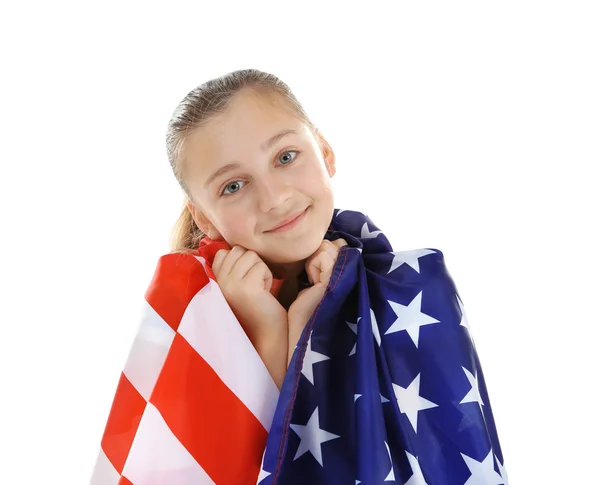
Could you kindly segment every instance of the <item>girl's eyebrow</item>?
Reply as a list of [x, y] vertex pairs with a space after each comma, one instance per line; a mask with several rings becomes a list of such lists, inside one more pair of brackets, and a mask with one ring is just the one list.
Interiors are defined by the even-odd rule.
[[[237, 162], [233, 162], [225, 165], [221, 167], [210, 176], [207, 180], [204, 185], [205, 189], [215, 179], [220, 176], [230, 171], [235, 169], [240, 168], [241, 165]], [[290, 134], [295, 134], [298, 132], [293, 129], [286, 129], [270, 138], [264, 143], [261, 146], [262, 151], [266, 151], [270, 148], [281, 139]]]
[[205, 181], [204, 187], [207, 188], [213, 180], [222, 175], [230, 171], [241, 167], [239, 163], [230, 163], [220, 168], [210, 176], [206, 182]]
[[263, 151], [267, 151], [273, 145], [279, 141], [281, 139], [286, 136], [290, 134], [296, 134], [296, 130], [292, 129], [287, 129], [273, 136], [262, 145], [261, 148]]

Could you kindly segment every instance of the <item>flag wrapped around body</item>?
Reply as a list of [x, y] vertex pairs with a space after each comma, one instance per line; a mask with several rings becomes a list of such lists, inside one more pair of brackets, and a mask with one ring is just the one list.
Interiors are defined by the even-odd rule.
[[[92, 479], [92, 485], [188, 485], [197, 484], [238, 485], [345, 485], [394, 483], [412, 485], [508, 485], [499, 441], [482, 371], [461, 300], [439, 250], [429, 248], [395, 252], [384, 234], [363, 213], [337, 209], [325, 238], [331, 240], [343, 237], [349, 244], [341, 248], [326, 291], [299, 339], [280, 393], [220, 291], [210, 267], [216, 250], [229, 247], [224, 241], [201, 245], [197, 255], [170, 254], [161, 257], [146, 296], [146, 311], [118, 386]], [[271, 290], [276, 295], [281, 280]]]

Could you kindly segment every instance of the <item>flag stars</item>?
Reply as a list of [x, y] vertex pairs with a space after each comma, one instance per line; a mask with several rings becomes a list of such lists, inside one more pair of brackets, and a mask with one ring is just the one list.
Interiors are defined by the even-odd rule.
[[308, 341], [308, 345], [304, 359], [302, 368], [301, 373], [308, 379], [310, 383], [314, 385], [313, 365], [320, 362], [331, 359], [330, 357], [312, 350], [312, 333]]
[[374, 312], [371, 308], [370, 311], [370, 316], [371, 320], [372, 330], [374, 337], [377, 342], [378, 345], [381, 346], [381, 338], [378, 325], [377, 322]]
[[439, 405], [423, 398], [419, 395], [420, 385], [420, 374], [418, 374], [408, 387], [404, 388], [392, 382], [393, 389], [401, 412], [406, 415], [412, 425], [416, 434], [417, 431], [417, 424], [418, 412], [424, 410], [438, 406]]
[[367, 239], [376, 238], [380, 233], [381, 235], [382, 231], [378, 230], [371, 231], [369, 230], [367, 222], [365, 222], [361, 230], [361, 239]]
[[257, 480], [257, 484], [258, 484], [263, 480], [269, 476], [271, 475], [271, 473], [264, 470], [264, 457], [265, 459], [266, 447], [264, 451], [263, 450], [263, 455], [261, 463], [261, 469]]
[[384, 441], [390, 462], [391, 467], [390, 471], [384, 480], [384, 482], [387, 481], [394, 481], [395, 483], [395, 477], [393, 463], [389, 446], [388, 446], [387, 442]]
[[413, 455], [407, 451], [405, 451], [407, 457], [413, 473], [409, 479], [404, 485], [428, 485], [424, 477], [419, 463], [417, 457]]
[[[381, 346], [381, 337], [376, 317], [374, 311], [370, 308], [371, 329], [374, 337], [378, 345]], [[353, 323], [347, 321], [345, 322], [355, 334], [357, 334], [358, 328], [358, 324], [362, 317], [358, 317], [357, 322]], [[355, 344], [349, 354], [349, 356], [356, 354], [356, 344]]]
[[[358, 317], [357, 321], [356, 323], [352, 323], [347, 321], [345, 322], [354, 333], [356, 336], [357, 334], [357, 329], [358, 323], [362, 317]], [[354, 355], [356, 352], [356, 342], [349, 354], [349, 356]]]
[[405, 330], [413, 341], [418, 349], [418, 344], [420, 327], [426, 325], [436, 323], [440, 323], [440, 321], [428, 315], [421, 312], [422, 290], [407, 306], [388, 300], [388, 303], [398, 318], [392, 324], [385, 333], [385, 335]]
[[471, 474], [471, 475], [464, 485], [497, 485], [501, 484], [506, 485], [506, 483], [502, 476], [497, 473], [494, 468], [494, 463], [493, 450], [492, 448], [484, 460], [480, 462], [462, 453], [460, 453]]
[[405, 263], [414, 269], [418, 273], [420, 273], [419, 258], [437, 252], [429, 249], [415, 249], [417, 250], [402, 251], [392, 252], [388, 253], [393, 255], [393, 259], [390, 268], [387, 273], [387, 275]]
[[460, 326], [462, 326], [466, 328], [470, 339], [473, 346], [475, 346], [471, 330], [466, 314], [463, 304], [458, 294], [456, 294], [456, 298], [460, 309], [460, 318], [461, 316]]
[[321, 445], [328, 441], [341, 437], [320, 428], [318, 412], [318, 406], [309, 419], [306, 425], [290, 424], [291, 429], [296, 433], [301, 440], [297, 451], [294, 457], [294, 461], [307, 452], [310, 452], [320, 465], [323, 466], [322, 450]]
[[481, 408], [484, 404], [479, 391], [478, 377], [473, 375], [469, 370], [461, 366], [471, 386], [471, 388], [465, 396], [458, 404], [463, 404], [471, 402], [478, 402]]
[[504, 485], [508, 485], [508, 480], [505, 468], [500, 462], [497, 456], [495, 455], [494, 454], [498, 468], [500, 471], [500, 475], [502, 476], [503, 484]]

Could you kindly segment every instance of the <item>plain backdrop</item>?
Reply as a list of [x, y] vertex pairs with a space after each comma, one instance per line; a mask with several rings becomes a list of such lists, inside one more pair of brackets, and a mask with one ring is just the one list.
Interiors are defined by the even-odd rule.
[[159, 257], [168, 251], [168, 237], [184, 199], [166, 159], [164, 135], [174, 107], [194, 86], [230, 71], [251, 67], [274, 73], [289, 85], [335, 150], [338, 171], [333, 180], [337, 207], [365, 212], [398, 249], [439, 248], [463, 300], [481, 361], [511, 485], [591, 483], [598, 479], [599, 428], [598, 407], [599, 246], [600, 78], [600, 17], [597, 2], [562, 1], [444, 2], [142, 2], [106, 0], [102, 2], [8, 2], [0, 7], [0, 217], [0, 373], [0, 484], [81, 484], [89, 481], [116, 386], [137, 329], [141, 303]]

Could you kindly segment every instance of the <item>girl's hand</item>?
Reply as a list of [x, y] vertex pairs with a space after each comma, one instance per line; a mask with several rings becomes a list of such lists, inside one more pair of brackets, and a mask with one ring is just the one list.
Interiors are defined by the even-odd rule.
[[344, 239], [341, 238], [334, 241], [324, 240], [316, 252], [308, 258], [305, 264], [305, 268], [309, 281], [314, 285], [301, 291], [288, 310], [289, 341], [288, 364], [297, 342], [304, 328], [310, 317], [323, 297], [331, 276], [332, 271], [340, 251], [341, 247], [349, 245]]
[[273, 280], [273, 276], [267, 265], [255, 252], [235, 245], [231, 250], [220, 250], [216, 253], [212, 266], [218, 284], [227, 302], [240, 322], [250, 340], [260, 356], [276, 384], [280, 390], [287, 369], [288, 333], [286, 310], [270, 292]]
[[[256, 252], [244, 248], [238, 245], [229, 250], [222, 249], [217, 252], [213, 261], [212, 268], [220, 288], [229, 304], [251, 338], [271, 333], [278, 327], [285, 326], [287, 319], [286, 311], [276, 298], [270, 292], [273, 280], [273, 276], [269, 268]], [[243, 316], [243, 321], [238, 317]]]

